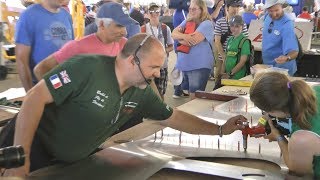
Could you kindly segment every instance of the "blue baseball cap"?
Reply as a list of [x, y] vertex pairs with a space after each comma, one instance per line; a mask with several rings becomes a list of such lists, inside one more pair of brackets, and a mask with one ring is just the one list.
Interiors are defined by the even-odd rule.
[[118, 24], [123, 26], [127, 26], [133, 24], [135, 24], [135, 20], [134, 20], [130, 17], [127, 9], [121, 4], [113, 2], [109, 2], [104, 4], [98, 9], [97, 16], [95, 17], [100, 18], [110, 18]]

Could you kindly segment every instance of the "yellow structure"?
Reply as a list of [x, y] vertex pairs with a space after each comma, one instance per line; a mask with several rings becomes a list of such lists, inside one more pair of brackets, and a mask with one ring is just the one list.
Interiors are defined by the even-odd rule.
[[[6, 27], [2, 30], [4, 31], [3, 33], [6, 40], [8, 44], [14, 44], [14, 33], [15, 25], [9, 22], [9, 17], [12, 17], [15, 21], [17, 16], [18, 17], [20, 13], [18, 10], [11, 9], [10, 12], [5, 2], [1, 2], [1, 13], [2, 17], [1, 22], [3, 23], [3, 27]], [[15, 56], [9, 56], [4, 48], [2, 48], [2, 54], [4, 59], [11, 60], [15, 60]]]
[[222, 79], [221, 82], [222, 85], [231, 86], [247, 87], [251, 87], [252, 83], [252, 81], [242, 80], [225, 79]]
[[83, 12], [84, 6], [84, 5], [81, 0], [73, 0], [71, 1], [72, 5], [72, 9], [71, 12], [73, 22], [74, 30], [75, 39], [78, 39], [84, 36], [85, 20]]

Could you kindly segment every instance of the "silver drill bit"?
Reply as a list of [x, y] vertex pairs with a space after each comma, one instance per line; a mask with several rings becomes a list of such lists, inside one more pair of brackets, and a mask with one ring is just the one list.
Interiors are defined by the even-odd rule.
[[164, 136], [163, 128], [161, 131], [161, 139], [163, 139], [163, 134]]
[[245, 153], [247, 150], [247, 143], [248, 135], [243, 135], [243, 147]]
[[261, 154], [261, 144], [259, 142], [259, 154]]
[[157, 139], [157, 132], [155, 132], [154, 135], [154, 141], [158, 140]]

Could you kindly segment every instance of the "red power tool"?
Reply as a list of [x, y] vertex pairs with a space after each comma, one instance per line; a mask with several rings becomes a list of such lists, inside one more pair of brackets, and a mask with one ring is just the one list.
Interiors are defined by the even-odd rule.
[[248, 134], [251, 137], [255, 137], [263, 135], [265, 135], [266, 131], [265, 127], [263, 126], [257, 126], [249, 127], [249, 122], [246, 122], [244, 123], [245, 127], [246, 128], [242, 129], [243, 141], [243, 147], [245, 152], [247, 149], [247, 144]]

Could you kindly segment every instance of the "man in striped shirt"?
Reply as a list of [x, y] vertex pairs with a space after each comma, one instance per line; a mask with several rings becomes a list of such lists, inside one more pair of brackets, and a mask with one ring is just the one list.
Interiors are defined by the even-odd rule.
[[[217, 78], [220, 73], [222, 64], [226, 57], [226, 53], [225, 55], [226, 50], [227, 40], [232, 36], [231, 34], [230, 27], [228, 23], [229, 19], [236, 15], [239, 15], [239, 10], [242, 5], [242, 1], [240, 0], [227, 0], [225, 2], [226, 4], [225, 8], [226, 16], [219, 19], [216, 23], [214, 32], [215, 34], [215, 48], [217, 48], [219, 54], [219, 58], [216, 64], [215, 78]], [[243, 29], [243, 34], [247, 37], [248, 37], [248, 33], [245, 23]]]

